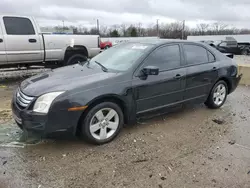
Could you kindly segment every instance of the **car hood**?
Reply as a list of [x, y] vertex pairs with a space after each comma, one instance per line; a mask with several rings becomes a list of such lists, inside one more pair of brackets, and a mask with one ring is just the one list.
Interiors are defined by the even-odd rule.
[[92, 88], [97, 87], [96, 83], [102, 82], [108, 79], [111, 79], [119, 73], [107, 72], [103, 72], [101, 68], [87, 68], [86, 66], [78, 65], [72, 65], [74, 66], [69, 66], [52, 70], [32, 77], [22, 82], [20, 87], [23, 93], [30, 96], [39, 96], [46, 93], [57, 91], [67, 91], [75, 88], [82, 87], [88, 87], [93, 84]]

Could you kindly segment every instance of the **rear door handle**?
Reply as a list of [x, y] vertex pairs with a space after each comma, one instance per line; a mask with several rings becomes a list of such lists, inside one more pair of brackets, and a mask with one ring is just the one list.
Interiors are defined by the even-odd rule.
[[212, 70], [215, 71], [217, 70], [217, 67], [213, 67]]
[[182, 75], [178, 74], [173, 78], [176, 79], [180, 79], [182, 77], [180, 76]]
[[0, 39], [0, 43], [4, 42], [3, 41], [3, 39]]
[[32, 43], [36, 43], [38, 41], [35, 39], [29, 39], [29, 42]]

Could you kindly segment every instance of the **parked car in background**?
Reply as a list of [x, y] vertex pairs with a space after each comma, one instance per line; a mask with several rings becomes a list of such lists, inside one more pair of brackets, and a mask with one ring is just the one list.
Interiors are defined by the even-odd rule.
[[250, 43], [245, 42], [243, 43], [244, 42], [239, 43], [238, 41], [238, 48], [242, 50], [240, 51], [241, 55], [249, 55], [250, 53]]
[[138, 117], [146, 113], [163, 109], [169, 110], [170, 107], [187, 103], [205, 103], [208, 107], [213, 109], [220, 108], [226, 100], [228, 94], [232, 93], [236, 88], [241, 78], [237, 72], [237, 66], [234, 61], [208, 45], [201, 43], [197, 43], [179, 40], [159, 40], [150, 41], [128, 42], [115, 46], [94, 57], [91, 60], [74, 65], [61, 68], [35, 76], [23, 81], [13, 96], [12, 105], [13, 117], [21, 129], [46, 135], [58, 131], [68, 131], [74, 134], [79, 134], [87, 141], [96, 144], [104, 144], [114, 139], [120, 132], [124, 124], [134, 123]]
[[5, 66], [7, 67], [19, 65], [24, 65], [28, 66], [35, 63], [45, 63], [49, 64], [53, 62], [58, 62], [64, 65], [69, 65], [77, 63], [78, 61], [82, 61], [89, 57], [93, 57], [99, 53], [100, 53], [100, 39], [98, 35], [56, 35], [42, 34], [39, 27], [34, 18], [30, 17], [16, 16], [0, 16], [0, 66]]
[[202, 41], [207, 43], [211, 46], [215, 48], [221, 52], [224, 53], [230, 53], [236, 55], [248, 55], [250, 52], [250, 43], [239, 43], [235, 40], [232, 38], [227, 37], [227, 40], [223, 41]]
[[107, 49], [111, 47], [112, 47], [112, 42], [108, 41], [104, 41], [106, 42], [101, 42], [100, 44], [100, 48], [103, 49]]

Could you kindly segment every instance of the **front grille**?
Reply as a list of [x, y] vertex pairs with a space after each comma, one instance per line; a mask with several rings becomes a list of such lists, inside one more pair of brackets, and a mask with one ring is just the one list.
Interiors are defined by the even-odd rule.
[[20, 91], [22, 90], [18, 89], [16, 95], [16, 101], [19, 106], [23, 108], [26, 108], [34, 99], [34, 97], [31, 97], [26, 95], [22, 92]]

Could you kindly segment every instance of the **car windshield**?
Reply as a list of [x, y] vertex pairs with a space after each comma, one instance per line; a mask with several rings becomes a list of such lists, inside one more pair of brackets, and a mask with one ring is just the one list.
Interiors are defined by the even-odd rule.
[[152, 46], [151, 44], [133, 43], [124, 43], [126, 44], [121, 44], [111, 48], [107, 50], [96, 56], [90, 60], [87, 66], [92, 67], [100, 66], [100, 64], [108, 70], [121, 71], [125, 71], [132, 67], [138, 58], [140, 58], [145, 52], [149, 50]]

